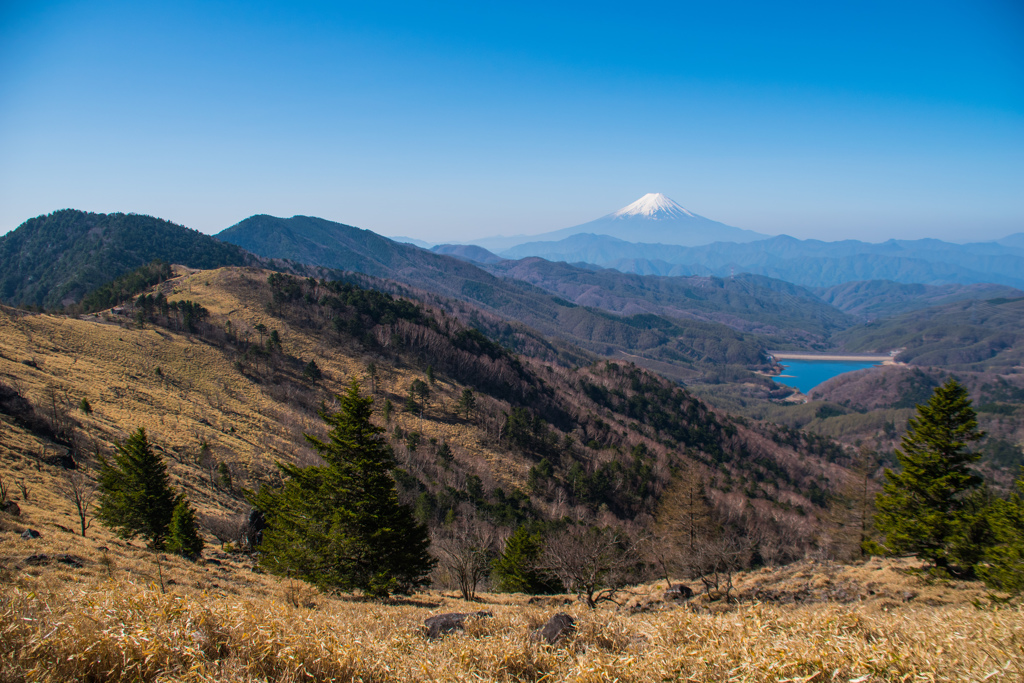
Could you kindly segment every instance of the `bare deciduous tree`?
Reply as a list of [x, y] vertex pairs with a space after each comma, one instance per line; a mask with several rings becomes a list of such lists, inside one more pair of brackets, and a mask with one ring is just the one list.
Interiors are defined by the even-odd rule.
[[87, 478], [81, 470], [71, 470], [65, 472], [57, 483], [57, 489], [62, 496], [74, 505], [80, 521], [81, 535], [85, 538], [87, 529], [91, 526], [91, 519], [89, 519], [89, 512], [94, 500], [97, 489], [94, 483]]
[[671, 573], [687, 570], [689, 559], [695, 555], [698, 543], [702, 539], [707, 537], [711, 527], [711, 511], [706, 499], [704, 479], [700, 472], [692, 467], [678, 473], [662, 495], [653, 529], [655, 543], [650, 544], [651, 554], [667, 583], [671, 586]]
[[734, 574], [749, 565], [751, 550], [748, 539], [732, 535], [723, 535], [700, 540], [696, 545], [695, 552], [690, 561], [693, 575], [699, 575], [707, 595], [712, 598], [723, 598], [728, 602], [730, 601]]
[[862, 446], [850, 465], [851, 475], [840, 489], [830, 507], [829, 521], [835, 529], [836, 545], [836, 554], [842, 560], [846, 561], [865, 558], [866, 554], [865, 546], [871, 538], [871, 532], [876, 511], [874, 501], [875, 495], [880, 487], [872, 478], [872, 474], [878, 467], [878, 455], [866, 446]]
[[547, 540], [543, 556], [544, 568], [558, 576], [568, 591], [575, 593], [592, 608], [605, 601], [618, 603], [615, 597], [637, 575], [641, 547], [645, 540], [634, 538], [622, 530], [610, 527], [589, 527], [582, 525], [574, 525], [554, 535]]
[[452, 525], [434, 531], [432, 539], [431, 550], [439, 561], [437, 572], [456, 585], [465, 600], [475, 600], [477, 587], [490, 571], [490, 564], [497, 546], [498, 534], [493, 525], [469, 516], [460, 516]]

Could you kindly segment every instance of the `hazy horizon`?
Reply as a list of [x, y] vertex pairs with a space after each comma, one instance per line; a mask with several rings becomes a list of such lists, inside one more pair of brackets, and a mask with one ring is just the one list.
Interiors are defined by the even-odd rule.
[[781, 7], [749, 2], [718, 6], [666, 4], [628, 13], [609, 5], [517, 4], [513, 6], [319, 3], [6, 2], [0, 17], [0, 235], [35, 216], [63, 208], [155, 215], [212, 235], [254, 214], [315, 216], [397, 236], [439, 243], [552, 231], [596, 220], [651, 192], [662, 192], [696, 214], [746, 230], [831, 241], [935, 238], [956, 242], [988, 241], [1024, 230], [1024, 10], [1016, 2], [993, 0], [983, 3], [866, 3], [842, 8], [802, 2]]

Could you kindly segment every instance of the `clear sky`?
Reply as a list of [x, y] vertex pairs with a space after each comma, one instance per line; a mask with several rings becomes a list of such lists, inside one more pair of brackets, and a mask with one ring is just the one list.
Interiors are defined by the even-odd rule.
[[392, 234], [439, 241], [548, 231], [592, 220], [651, 192], [663, 192], [695, 213], [739, 227], [800, 237], [881, 239], [931, 236], [956, 241], [989, 239], [1024, 230], [1024, 4], [1018, 0], [838, 2], [507, 3], [295, 2], [64, 2], [0, 0], [0, 234], [34, 216], [62, 208], [149, 213], [213, 234], [254, 213], [314, 215]]

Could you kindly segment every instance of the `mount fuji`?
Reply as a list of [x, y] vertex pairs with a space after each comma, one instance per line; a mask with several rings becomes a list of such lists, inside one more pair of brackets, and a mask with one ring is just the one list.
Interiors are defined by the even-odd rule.
[[558, 241], [574, 235], [603, 235], [634, 243], [663, 244], [678, 246], [699, 246], [717, 242], [745, 243], [765, 239], [771, 236], [734, 227], [703, 217], [688, 210], [662, 193], [649, 193], [632, 203], [614, 212], [587, 223], [534, 236], [501, 237], [477, 240], [472, 243], [494, 250], [505, 250], [529, 243]]

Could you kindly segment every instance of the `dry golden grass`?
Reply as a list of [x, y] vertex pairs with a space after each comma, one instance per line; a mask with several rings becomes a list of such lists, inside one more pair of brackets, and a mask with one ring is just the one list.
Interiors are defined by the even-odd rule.
[[[700, 597], [683, 606], [661, 602], [662, 583], [633, 588], [626, 608], [607, 607], [591, 611], [578, 603], [565, 605], [558, 599], [528, 605], [526, 596], [483, 594], [481, 602], [469, 603], [434, 590], [393, 605], [325, 596], [305, 585], [255, 572], [250, 557], [209, 548], [204, 556], [217, 562], [192, 563], [115, 539], [102, 527], [91, 529], [86, 540], [54, 525], [61, 517], [30, 498], [18, 520], [0, 513], [0, 682], [89, 680], [94, 681], [616, 681], [920, 681], [1021, 680], [1024, 675], [1024, 612], [1019, 608], [981, 611], [969, 602], [985, 595], [975, 584], [928, 582], [906, 571], [915, 564], [906, 560], [876, 560], [854, 567], [813, 562], [737, 575], [735, 588], [740, 596], [771, 587], [780, 595], [820, 600], [829, 587], [840, 587], [856, 601], [782, 605], [747, 602], [732, 606]], [[434, 613], [485, 609], [495, 617], [468, 623], [467, 630], [432, 642], [422, 637], [421, 624]], [[558, 647], [541, 646], [528, 633], [561, 609], [578, 618], [579, 633]], [[42, 531], [42, 538], [26, 542], [17, 535], [27, 525]], [[54, 561], [65, 552], [74, 555], [84, 566], [75, 569]], [[47, 554], [50, 562], [36, 565], [29, 556]]]
[[121, 578], [71, 581], [62, 576], [75, 570], [59, 570], [36, 577], [21, 574], [0, 591], [0, 681], [443, 681], [466, 680], [507, 681], [921, 681], [1019, 680], [1024, 674], [1024, 621], [1020, 610], [980, 611], [971, 606], [907, 607], [886, 611], [824, 604], [799, 607], [744, 605], [719, 613], [698, 613], [682, 607], [640, 614], [569, 607], [579, 626], [576, 635], [554, 647], [533, 642], [528, 635], [555, 610], [523, 604], [488, 604], [495, 617], [469, 622], [466, 631], [429, 642], [420, 631], [423, 619], [442, 610], [480, 608], [430, 593], [420, 598], [425, 604], [383, 605], [319, 597], [314, 608], [294, 607], [279, 598], [219, 594], [174, 587], [164, 594], [155, 583]]

